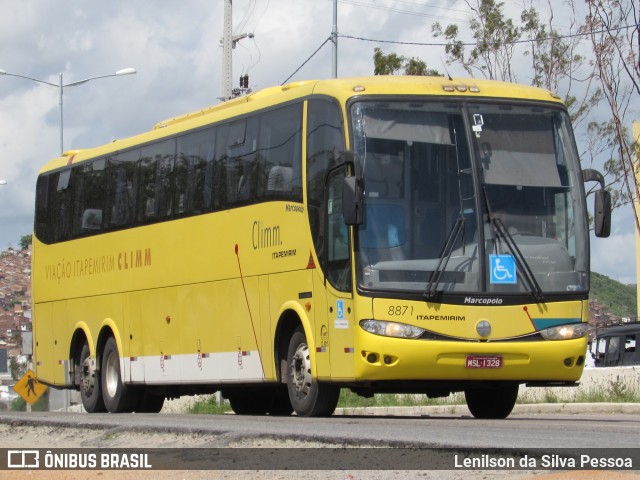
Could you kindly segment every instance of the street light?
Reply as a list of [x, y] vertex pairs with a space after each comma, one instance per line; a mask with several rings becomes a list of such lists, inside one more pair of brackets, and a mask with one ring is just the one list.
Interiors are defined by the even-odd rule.
[[4, 180], [0, 180], [0, 186], [5, 185], [8, 183]]
[[59, 89], [60, 122], [60, 146], [61, 156], [64, 152], [63, 141], [63, 88], [68, 87], [77, 86], [96, 79], [119, 76], [128, 75], [137, 73], [134, 68], [124, 68], [112, 74], [103, 75], [89, 78], [67, 84], [63, 84], [63, 74], [59, 72], [59, 83], [55, 84], [50, 82], [30, 77], [6, 72], [5, 70], [0, 69], [0, 75], [12, 76], [27, 79], [39, 83], [55, 87]]

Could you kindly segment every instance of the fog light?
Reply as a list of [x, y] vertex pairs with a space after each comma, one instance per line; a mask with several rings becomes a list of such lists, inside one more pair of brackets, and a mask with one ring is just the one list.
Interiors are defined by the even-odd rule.
[[577, 366], [581, 366], [583, 365], [585, 360], [583, 356], [579, 356], [577, 359], [576, 364]]
[[386, 365], [390, 365], [393, 361], [393, 360], [390, 356], [386, 355], [384, 357], [384, 362]]
[[571, 358], [565, 358], [563, 363], [564, 363], [565, 366], [570, 367], [573, 363], [573, 359]]
[[378, 359], [378, 355], [374, 353], [369, 353], [367, 357], [367, 361], [370, 363], [377, 363]]

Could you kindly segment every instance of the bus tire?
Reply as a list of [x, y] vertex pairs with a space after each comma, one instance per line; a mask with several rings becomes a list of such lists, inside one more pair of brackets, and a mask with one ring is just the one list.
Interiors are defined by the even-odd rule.
[[312, 377], [311, 370], [311, 363], [309, 349], [304, 331], [299, 327], [294, 332], [289, 343], [287, 359], [287, 386], [290, 403], [297, 415], [305, 417], [322, 417], [332, 415], [338, 403], [340, 389], [333, 385], [315, 381]]
[[257, 391], [254, 396], [248, 396], [243, 394], [237, 395], [236, 394], [230, 395], [228, 399], [231, 406], [231, 410], [237, 415], [266, 415], [270, 405], [270, 402], [265, 402], [263, 397]]
[[141, 388], [141, 392], [139, 393], [140, 399], [138, 404], [134, 411], [138, 413], [159, 413], [162, 409], [164, 405], [165, 400], [165, 396], [161, 395], [155, 395], [149, 392], [149, 389], [144, 387], [136, 387]]
[[509, 416], [515, 405], [517, 398], [519, 386], [517, 383], [508, 383], [503, 385], [490, 387], [477, 388], [465, 390], [465, 397], [468, 408], [474, 417], [480, 419], [503, 419]]
[[104, 347], [102, 355], [102, 366], [101, 370], [102, 388], [104, 403], [108, 412], [115, 413], [131, 412], [139, 405], [141, 392], [134, 387], [129, 387], [123, 383], [120, 368], [120, 360], [117, 345], [114, 337], [109, 337]]
[[80, 372], [80, 383], [79, 387], [82, 404], [85, 410], [89, 413], [97, 413], [106, 411], [101, 389], [101, 385], [100, 370], [91, 366], [90, 361], [90, 349], [88, 343], [85, 341], [81, 350], [78, 367]]
[[281, 391], [281, 389], [274, 392], [273, 400], [267, 412], [270, 416], [288, 416], [292, 414], [294, 410], [288, 395], [288, 390]]

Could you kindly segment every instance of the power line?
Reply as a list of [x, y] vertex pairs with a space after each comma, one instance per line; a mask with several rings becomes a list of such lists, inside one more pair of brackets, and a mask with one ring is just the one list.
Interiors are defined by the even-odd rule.
[[327, 42], [331, 41], [332, 37], [328, 37], [301, 65], [284, 81], [280, 84], [283, 85], [289, 81], [304, 65], [310, 61]]
[[[440, 7], [432, 7], [426, 3], [418, 2], [414, 2], [406, 0], [393, 0], [393, 2], [406, 4], [413, 5], [439, 10], [445, 10], [464, 14], [469, 15], [468, 10], [463, 10], [446, 7], [438, 6]], [[338, 0], [341, 1], [343, 0]]]
[[[403, 10], [398, 8], [383, 6], [382, 5], [368, 4], [352, 0], [337, 0], [341, 3], [345, 4], [349, 4], [366, 8], [374, 9], [409, 15], [415, 16], [426, 17], [445, 20], [454, 21], [460, 21], [460, 19], [458, 18], [449, 17], [438, 15], [410, 10]], [[416, 3], [410, 2], [401, 2], [404, 3], [409, 3], [415, 5], [421, 5]], [[466, 14], [467, 18], [470, 14]]]
[[[509, 42], [486, 42], [489, 44], [504, 44], [511, 45], [534, 42], [543, 42], [569, 38], [582, 37], [597, 34], [615, 32], [639, 27], [636, 25], [625, 25], [623, 26], [615, 27], [563, 35], [558, 35], [537, 39], [531, 39], [517, 40]], [[425, 46], [435, 46], [440, 47], [449, 45], [448, 43], [440, 42], [413, 42], [390, 40], [376, 39], [346, 35], [338, 33], [337, 36], [343, 38], [369, 42], [402, 45]], [[326, 43], [332, 40], [332, 37], [328, 37], [285, 81], [280, 84], [283, 85], [288, 81], [305, 65], [315, 56]], [[476, 46], [479, 42], [460, 42], [460, 46]], [[338, 0], [344, 3], [355, 3], [348, 0]]]
[[[635, 28], [639, 28], [635, 25], [624, 25], [626, 26], [615, 27], [598, 30], [594, 30], [572, 34], [551, 36], [539, 39], [530, 39], [516, 40], [509, 42], [485, 42], [488, 44], [499, 44], [512, 45], [524, 43], [529, 43], [533, 41], [542, 42], [570, 38], [589, 36], [593, 34], [608, 33], [608, 32], [625, 30]], [[419, 46], [447, 46], [449, 43], [437, 42], [413, 42], [375, 39], [346, 35], [342, 34], [338, 34], [339, 37], [369, 42]], [[460, 42], [459, 45], [464, 46], [473, 46], [478, 45], [479, 42]]]

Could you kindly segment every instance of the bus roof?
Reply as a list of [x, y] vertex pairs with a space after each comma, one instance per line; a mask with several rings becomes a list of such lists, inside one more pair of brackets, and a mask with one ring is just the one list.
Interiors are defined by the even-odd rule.
[[489, 80], [418, 76], [370, 76], [321, 80], [311, 80], [294, 82], [280, 86], [271, 87], [209, 107], [159, 122], [148, 131], [128, 138], [116, 140], [111, 143], [92, 148], [66, 151], [62, 156], [50, 161], [42, 168], [41, 172], [53, 170], [84, 160], [118, 152], [139, 145], [212, 123], [242, 115], [258, 109], [268, 107], [314, 94], [331, 96], [344, 103], [348, 98], [364, 95], [406, 95], [499, 98], [515, 98], [562, 103], [559, 97], [544, 89], [512, 83]]

